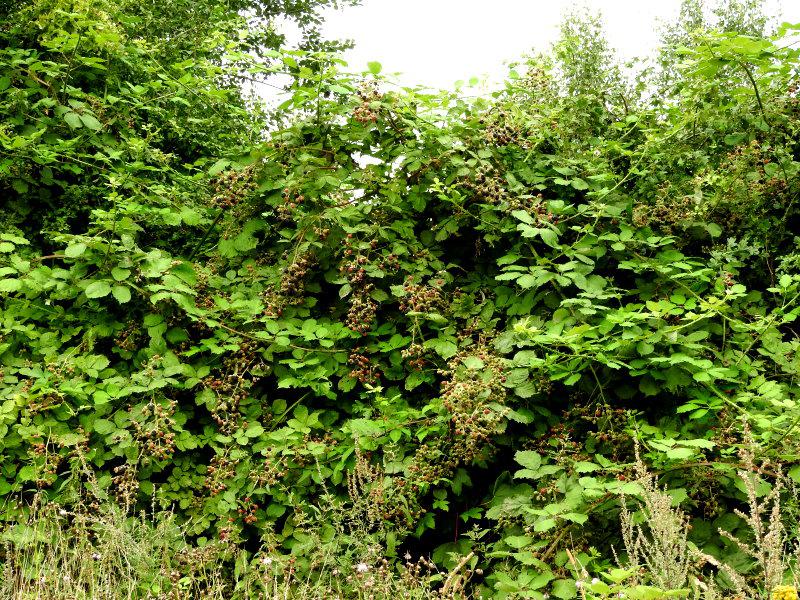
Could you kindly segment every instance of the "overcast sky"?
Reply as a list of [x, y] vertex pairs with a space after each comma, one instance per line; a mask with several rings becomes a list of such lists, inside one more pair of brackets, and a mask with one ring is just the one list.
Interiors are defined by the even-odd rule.
[[[363, 5], [326, 13], [326, 37], [354, 39], [356, 46], [345, 55], [351, 70], [365, 70], [367, 61], [377, 61], [383, 64], [384, 73], [401, 72], [400, 81], [407, 85], [419, 84], [450, 89], [456, 81], [485, 76], [495, 81], [502, 80], [506, 71], [505, 62], [517, 59], [532, 49], [543, 50], [557, 37], [559, 22], [564, 11], [578, 2], [567, 0], [363, 0]], [[671, 19], [677, 15], [680, 0], [585, 0], [582, 4], [603, 14], [609, 43], [624, 57], [640, 56], [651, 52], [656, 45], [658, 19]], [[800, 0], [772, 0], [773, 11], [780, 21], [800, 22]]]

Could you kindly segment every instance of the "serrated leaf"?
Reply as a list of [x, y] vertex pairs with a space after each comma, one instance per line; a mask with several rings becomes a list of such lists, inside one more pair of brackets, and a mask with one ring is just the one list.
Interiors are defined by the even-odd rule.
[[535, 471], [540, 468], [542, 461], [541, 455], [534, 451], [517, 451], [514, 457], [516, 462], [522, 466]]
[[0, 280], [0, 292], [8, 293], [18, 291], [21, 287], [21, 280], [17, 279], [8, 278]]

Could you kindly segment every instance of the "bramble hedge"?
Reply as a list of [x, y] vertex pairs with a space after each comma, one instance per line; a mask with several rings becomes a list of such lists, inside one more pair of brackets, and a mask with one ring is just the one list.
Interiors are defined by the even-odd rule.
[[[735, 532], [743, 491], [735, 475], [744, 418], [763, 457], [792, 466], [798, 458], [798, 344], [794, 323], [800, 311], [798, 50], [782, 41], [800, 27], [784, 26], [776, 37], [714, 31], [697, 32], [675, 54], [681, 66], [668, 78], [630, 81], [614, 67], [593, 20], [573, 20], [552, 55], [530, 58], [513, 69], [503, 89], [485, 98], [394, 87], [372, 63], [370, 74], [350, 75], [326, 52], [267, 50], [252, 40], [266, 34], [230, 11], [204, 28], [182, 30], [193, 42], [170, 45], [129, 2], [36, 0], [0, 19], [0, 224], [0, 494], [40, 491], [67, 502], [82, 477], [73, 464], [83, 455], [110, 494], [129, 507], [157, 504], [175, 509], [194, 535], [245, 541], [270, 528], [298, 555], [307, 540], [293, 523], [327, 491], [368, 496], [370, 509], [359, 518], [390, 532], [390, 554], [405, 546], [435, 548], [437, 561], [474, 550], [492, 568], [484, 584], [498, 593], [575, 594], [564, 548], [601, 567], [615, 544], [620, 494], [632, 494], [633, 436], [671, 494], [694, 516], [691, 540], [710, 553], [745, 566], [746, 557], [715, 533], [720, 525]], [[249, 81], [279, 73], [293, 76], [288, 98], [276, 113], [262, 112], [243, 91]]]

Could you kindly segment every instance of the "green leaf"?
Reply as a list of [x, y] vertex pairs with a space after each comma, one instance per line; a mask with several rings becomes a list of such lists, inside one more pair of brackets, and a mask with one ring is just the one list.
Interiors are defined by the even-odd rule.
[[81, 114], [80, 119], [85, 127], [89, 129], [94, 131], [98, 131], [102, 128], [102, 124], [93, 116], [89, 114]]
[[584, 180], [580, 178], [575, 178], [570, 181], [573, 188], [577, 190], [585, 190], [589, 187], [588, 183]]
[[372, 61], [367, 63], [368, 68], [370, 72], [374, 75], [378, 75], [382, 70], [382, 66], [380, 62], [374, 61]]
[[577, 596], [578, 589], [575, 584], [575, 581], [570, 579], [560, 579], [553, 582], [551, 590], [554, 597], [564, 600], [569, 600]]
[[249, 438], [256, 438], [262, 435], [265, 431], [263, 426], [259, 422], [255, 422], [249, 424], [246, 431], [245, 430], [245, 435]]
[[469, 356], [463, 359], [463, 363], [468, 369], [473, 370], [479, 370], [483, 368], [485, 364], [481, 359], [475, 356]]
[[68, 112], [64, 115], [64, 119], [71, 129], [77, 129], [82, 127], [83, 125], [80, 115], [74, 112]]
[[128, 278], [131, 272], [130, 270], [117, 267], [112, 269], [111, 274], [115, 281], [123, 281]]
[[65, 257], [72, 258], [76, 258], [81, 255], [86, 251], [87, 247], [86, 243], [78, 242], [74, 242], [67, 246], [64, 253]]
[[131, 293], [129, 287], [117, 285], [112, 288], [112, 294], [117, 301], [121, 303], [127, 303], [131, 298]]
[[516, 462], [522, 466], [535, 471], [539, 469], [542, 463], [542, 458], [540, 454], [534, 451], [517, 451], [514, 457]]
[[692, 457], [696, 454], [696, 451], [690, 448], [682, 447], [675, 447], [666, 451], [666, 456], [671, 459], [676, 460], [684, 460], [688, 459]]
[[112, 421], [105, 419], [97, 419], [94, 423], [93, 427], [94, 431], [102, 435], [106, 435], [114, 431], [116, 431], [117, 427]]
[[511, 214], [517, 219], [522, 222], [529, 225], [533, 225], [535, 222], [531, 215], [527, 211], [523, 210], [514, 210]]
[[226, 159], [218, 159], [212, 166], [207, 173], [211, 176], [219, 175], [223, 170], [231, 164], [230, 160]]
[[2, 279], [0, 282], [0, 292], [10, 293], [18, 291], [21, 287], [21, 281], [18, 279]]
[[88, 298], [101, 298], [106, 296], [111, 293], [111, 288], [110, 284], [106, 281], [96, 281], [92, 283], [86, 288], [85, 293]]

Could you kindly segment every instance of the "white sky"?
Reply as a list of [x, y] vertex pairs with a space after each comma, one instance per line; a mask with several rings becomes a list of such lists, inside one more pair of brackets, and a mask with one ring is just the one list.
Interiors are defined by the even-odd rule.
[[[354, 39], [356, 47], [345, 54], [350, 70], [365, 71], [368, 60], [381, 62], [384, 73], [400, 73], [399, 81], [406, 85], [418, 84], [441, 88], [451, 88], [455, 81], [486, 76], [492, 81], [501, 81], [506, 72], [505, 62], [516, 60], [531, 50], [545, 50], [557, 37], [559, 23], [564, 11], [578, 3], [570, 0], [363, 0], [363, 5], [327, 12], [324, 30], [326, 37]], [[584, 0], [580, 3], [603, 14], [609, 43], [625, 58], [647, 55], [657, 45], [657, 19], [673, 19], [677, 14], [681, 0]], [[778, 21], [800, 22], [800, 0], [771, 0]]]

